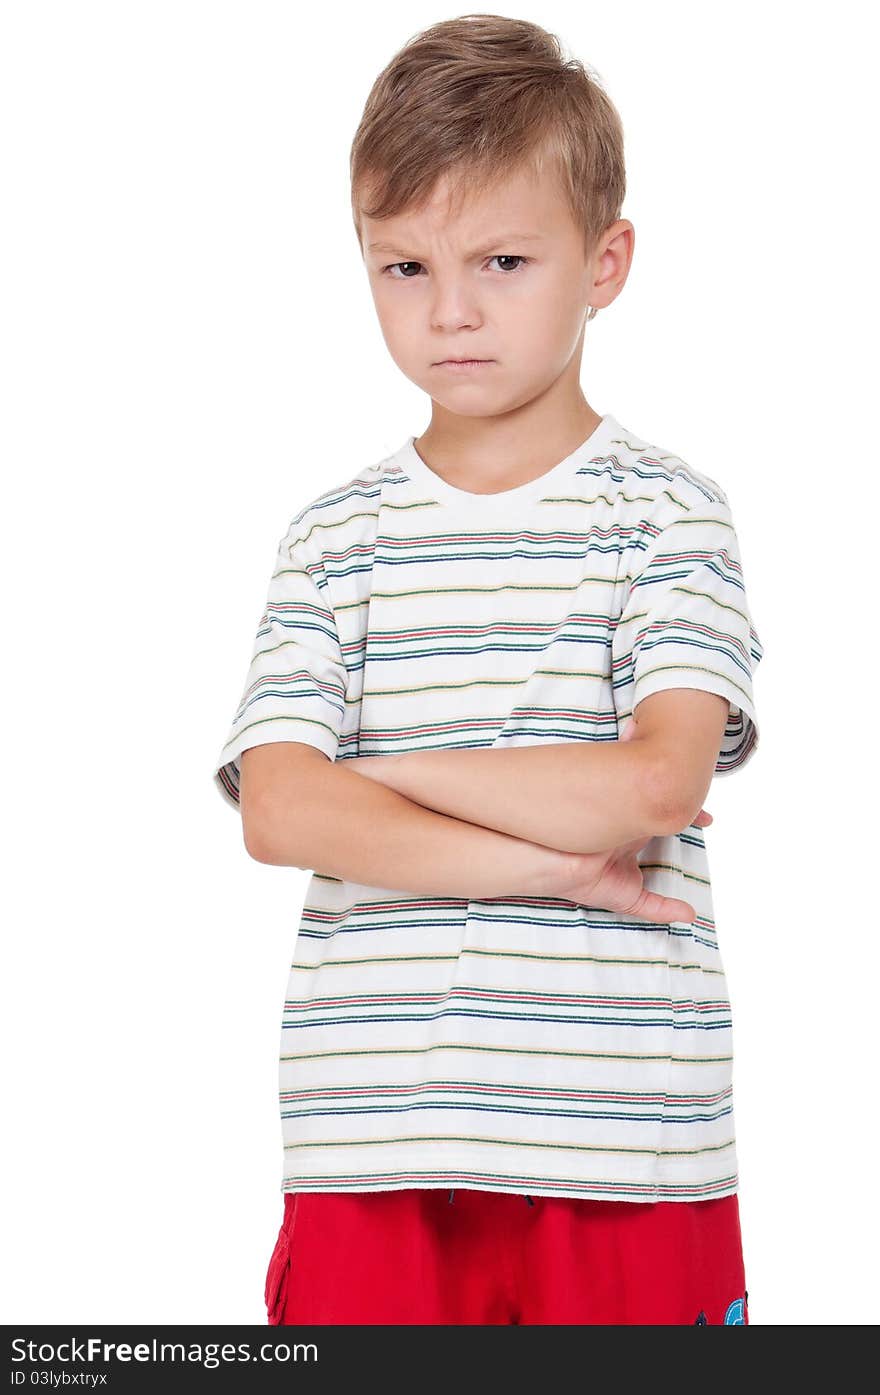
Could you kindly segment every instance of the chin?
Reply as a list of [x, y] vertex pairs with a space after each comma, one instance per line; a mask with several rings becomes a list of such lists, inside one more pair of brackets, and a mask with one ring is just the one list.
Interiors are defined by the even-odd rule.
[[458, 397], [448, 401], [435, 396], [432, 400], [450, 414], [463, 418], [473, 417], [482, 418], [498, 415], [504, 409], [488, 403], [485, 398], [481, 399], [475, 393], [459, 394]]

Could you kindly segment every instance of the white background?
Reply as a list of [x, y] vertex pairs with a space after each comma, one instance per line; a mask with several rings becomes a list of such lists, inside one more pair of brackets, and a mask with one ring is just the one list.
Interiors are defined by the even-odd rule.
[[[373, 78], [415, 30], [466, 11], [415, 2], [311, 9], [289, 3], [31, 3], [0, 11], [3, 545], [5, 743], [2, 1015], [6, 1144], [2, 1153], [3, 1322], [264, 1323], [263, 1281], [282, 1213], [277, 1061], [282, 1003], [307, 873], [255, 863], [210, 777], [242, 687], [278, 541], [297, 509], [426, 428], [430, 403], [391, 362], [378, 328], [349, 213], [348, 150]], [[723, 483], [735, 514], [752, 614], [766, 652], [755, 679], [762, 745], [747, 769], [714, 784], [706, 804], [717, 923], [734, 1012], [736, 1125], [745, 1262], [753, 1324], [871, 1324], [877, 1321], [877, 896], [870, 891], [874, 836], [877, 486], [875, 151], [867, 144], [876, 75], [864, 4], [577, 3], [507, 5], [503, 11], [540, 22], [597, 71], [623, 117], [635, 258], [624, 292], [588, 326], [581, 381], [589, 403]]]

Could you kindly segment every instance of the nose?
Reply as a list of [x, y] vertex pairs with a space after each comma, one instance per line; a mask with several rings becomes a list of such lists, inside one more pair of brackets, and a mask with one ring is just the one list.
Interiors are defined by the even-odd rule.
[[435, 293], [430, 316], [431, 328], [437, 332], [449, 334], [466, 329], [479, 328], [482, 322], [482, 317], [474, 304], [470, 302], [464, 291], [453, 283], [444, 289], [438, 289]]

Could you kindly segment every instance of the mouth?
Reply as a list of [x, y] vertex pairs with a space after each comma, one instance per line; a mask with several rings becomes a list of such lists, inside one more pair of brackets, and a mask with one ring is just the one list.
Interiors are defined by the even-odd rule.
[[456, 369], [474, 368], [491, 364], [494, 360], [466, 358], [451, 358], [436, 363], [431, 366], [446, 367]]

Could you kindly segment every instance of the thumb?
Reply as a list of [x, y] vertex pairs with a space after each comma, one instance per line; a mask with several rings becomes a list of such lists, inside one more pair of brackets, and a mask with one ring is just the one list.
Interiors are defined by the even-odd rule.
[[696, 912], [692, 905], [680, 899], [666, 897], [654, 892], [643, 889], [635, 904], [627, 909], [626, 914], [633, 915], [657, 923], [677, 922], [692, 923], [696, 918]]

